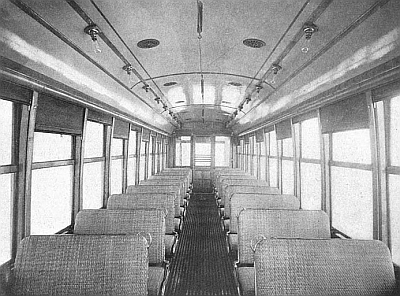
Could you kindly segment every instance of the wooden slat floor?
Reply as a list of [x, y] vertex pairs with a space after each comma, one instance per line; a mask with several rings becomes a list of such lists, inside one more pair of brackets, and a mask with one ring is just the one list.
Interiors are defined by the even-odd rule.
[[233, 265], [227, 251], [225, 234], [222, 229], [217, 207], [214, 198], [212, 194], [196, 193], [191, 198], [187, 211], [182, 230], [178, 243], [175, 256], [170, 265], [170, 273], [166, 284], [165, 295], [167, 296], [200, 295], [204, 296], [209, 295], [215, 296], [224, 295], [234, 296], [238, 295], [233, 273]]

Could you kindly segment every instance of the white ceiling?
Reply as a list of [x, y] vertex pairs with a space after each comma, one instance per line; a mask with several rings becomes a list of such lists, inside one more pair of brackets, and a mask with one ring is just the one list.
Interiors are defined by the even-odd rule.
[[[175, 114], [181, 123], [204, 120], [229, 123], [232, 114], [250, 94], [252, 99], [249, 104], [243, 104], [243, 109], [229, 125], [234, 131], [239, 132], [277, 113], [282, 112], [351, 77], [399, 55], [400, 16], [400, 1], [396, 0], [221, 0], [202, 0], [204, 8], [202, 39], [198, 38], [196, 29], [197, 19], [197, 0], [186, 1], [168, 0], [70, 0], [15, 0], [0, 2], [2, 55], [79, 90], [92, 97], [122, 110], [165, 131], [171, 132], [177, 125], [168, 112]], [[120, 57], [100, 38], [101, 53], [94, 53], [91, 38], [83, 32], [89, 21], [95, 23], [119, 53]], [[68, 40], [69, 45], [21, 9], [21, 5], [26, 6], [49, 25]], [[307, 45], [302, 30], [305, 21], [313, 20], [319, 29]], [[245, 38], [259, 38], [267, 44], [260, 48], [249, 48], [242, 44]], [[141, 40], [151, 38], [159, 40], [159, 46], [149, 49], [141, 49], [136, 44]], [[270, 84], [273, 75], [266, 75], [277, 60], [282, 68], [275, 77], [276, 83]], [[122, 68], [125, 64], [121, 56], [129, 62], [138, 74], [128, 76]], [[153, 99], [159, 96], [167, 105], [167, 111]], [[371, 53], [364, 60], [356, 61], [362, 51]], [[378, 3], [385, 4], [379, 9], [374, 10], [366, 17], [366, 13]], [[204, 78], [204, 102], [201, 95], [201, 70]], [[258, 95], [254, 88], [261, 82], [262, 88]], [[147, 92], [143, 89], [144, 83], [150, 85], [151, 91]], [[301, 51], [306, 46], [310, 48], [306, 54]], [[177, 82], [172, 86], [163, 86], [170, 82]], [[76, 45], [81, 52], [72, 48], [71, 44]], [[230, 81], [240, 86], [231, 86]], [[380, 46], [387, 50], [376, 50]]]

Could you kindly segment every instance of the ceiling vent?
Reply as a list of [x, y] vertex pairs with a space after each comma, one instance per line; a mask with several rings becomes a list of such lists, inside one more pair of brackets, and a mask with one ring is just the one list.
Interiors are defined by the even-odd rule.
[[249, 47], [254, 48], [260, 48], [266, 45], [267, 44], [263, 41], [259, 39], [251, 38], [247, 39], [246, 38], [243, 42], [243, 44]]
[[155, 39], [145, 39], [138, 42], [137, 45], [139, 48], [148, 49], [153, 48], [159, 45], [160, 44], [159, 40]]

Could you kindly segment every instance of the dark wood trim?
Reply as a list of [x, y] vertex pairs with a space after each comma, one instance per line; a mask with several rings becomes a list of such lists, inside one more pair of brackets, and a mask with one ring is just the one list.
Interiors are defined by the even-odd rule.
[[20, 212], [24, 214], [25, 218], [21, 222], [19, 238], [22, 239], [26, 236], [30, 235], [31, 221], [31, 196], [32, 176], [32, 172], [34, 136], [36, 115], [38, 103], [38, 92], [34, 91], [32, 96], [31, 105], [29, 113], [29, 118], [27, 139], [26, 154], [26, 163], [25, 168], [26, 172], [25, 177], [25, 191], [24, 198], [21, 202], [21, 206], [19, 208]]
[[[109, 197], [110, 193], [110, 177], [111, 155], [111, 145], [113, 129], [113, 125], [109, 126], [107, 125], [108, 126], [104, 126], [104, 144], [103, 148], [104, 162], [104, 175], [103, 180], [104, 184], [103, 193], [103, 206], [107, 206], [107, 201]], [[114, 117], [113, 119], [113, 123], [114, 125]]]
[[123, 160], [124, 159], [124, 155], [120, 155], [116, 156], [111, 156], [111, 160]]
[[86, 107], [84, 110], [82, 128], [82, 135], [74, 137], [74, 161], [73, 194], [73, 207], [71, 213], [71, 225], [75, 225], [75, 218], [77, 214], [83, 207], [83, 181], [84, 161], [85, 143], [86, 139], [87, 125], [87, 119], [89, 110]]
[[85, 158], [84, 161], [85, 165], [87, 163], [104, 162], [105, 161], [105, 157], [95, 157], [91, 158]]
[[320, 160], [305, 159], [304, 162], [315, 161], [315, 163], [320, 165], [321, 171], [321, 209], [329, 214], [330, 205], [330, 201], [328, 200], [329, 196], [327, 193], [328, 179], [330, 175], [328, 175], [329, 165], [328, 167], [329, 159], [329, 154], [330, 152], [328, 146], [327, 148], [324, 140], [324, 136], [321, 129], [321, 122], [320, 109], [317, 113], [318, 123], [318, 134], [320, 145]]
[[400, 167], [396, 166], [388, 166], [386, 169], [387, 173], [389, 174], [400, 175]]
[[345, 168], [358, 169], [363, 170], [372, 171], [372, 164], [367, 164], [355, 163], [339, 161], [330, 161], [330, 166], [341, 167]]
[[52, 161], [36, 162], [32, 164], [32, 170], [50, 168], [63, 166], [74, 165], [75, 163], [75, 159], [70, 159], [68, 160], [58, 160]]
[[0, 175], [2, 174], [17, 173], [18, 171], [18, 165], [3, 165], [5, 166], [0, 166]]
[[322, 162], [324, 162], [319, 159], [302, 158], [301, 158], [298, 160], [302, 163], [320, 164], [321, 164]]
[[[127, 175], [128, 165], [128, 161], [129, 155], [128, 157], [129, 149], [129, 138], [123, 140], [123, 155], [122, 176], [122, 185], [121, 183], [122, 189], [122, 193], [126, 193], [127, 183], [128, 185]], [[131, 133], [127, 134], [130, 135], [130, 134]]]
[[366, 99], [369, 111], [369, 119], [370, 141], [371, 154], [372, 170], [372, 179], [373, 201], [373, 239], [378, 240], [382, 240], [382, 233], [381, 198], [381, 186], [379, 170], [379, 154], [377, 132], [377, 120], [374, 106], [372, 98], [372, 94], [370, 90], [366, 92]]
[[142, 134], [141, 130], [139, 130], [137, 131], [136, 144], [136, 156], [137, 154], [136, 161], [136, 168], [135, 181], [135, 185], [138, 185], [140, 181], [140, 162], [141, 144]]

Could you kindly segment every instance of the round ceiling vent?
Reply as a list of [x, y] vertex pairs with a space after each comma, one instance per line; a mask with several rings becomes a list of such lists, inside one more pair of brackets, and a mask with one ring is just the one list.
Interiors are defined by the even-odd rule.
[[250, 39], [245, 39], [243, 42], [243, 44], [249, 47], [254, 48], [260, 48], [266, 45], [267, 44], [263, 41], [259, 39], [253, 38], [248, 38]]
[[173, 81], [169, 82], [162, 84], [167, 87], [172, 86], [177, 84], [177, 82]]
[[146, 39], [139, 41], [137, 44], [138, 47], [141, 48], [146, 49], [153, 48], [159, 45], [160, 44], [159, 40], [155, 39]]
[[242, 85], [241, 83], [235, 82], [230, 82], [227, 84], [238, 87]]

